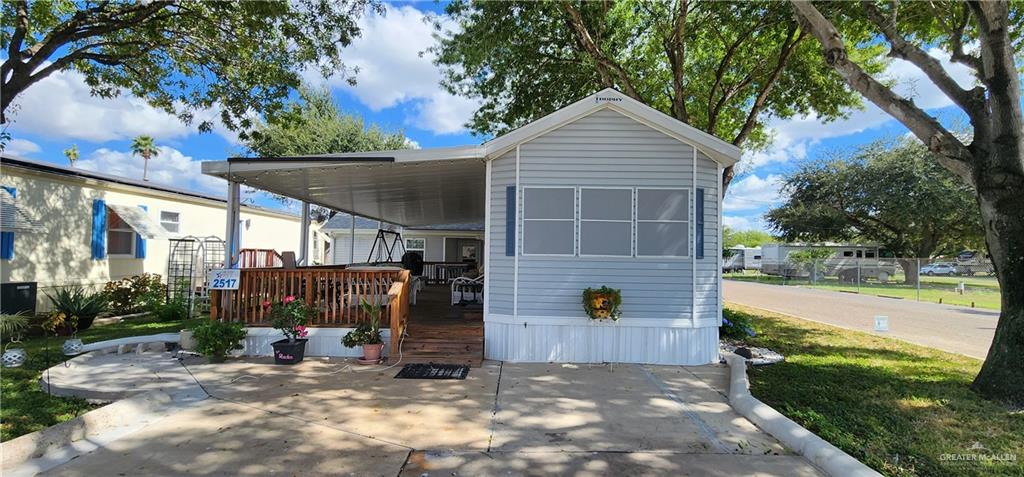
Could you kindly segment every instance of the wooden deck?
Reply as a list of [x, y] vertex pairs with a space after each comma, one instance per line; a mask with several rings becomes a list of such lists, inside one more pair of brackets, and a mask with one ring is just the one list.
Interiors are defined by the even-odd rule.
[[482, 306], [471, 306], [450, 305], [450, 289], [448, 285], [427, 285], [418, 295], [416, 305], [410, 307], [410, 314], [407, 329], [408, 333], [402, 345], [403, 363], [423, 363], [464, 364], [474, 367], [479, 367], [483, 358], [484, 337], [483, 332]]

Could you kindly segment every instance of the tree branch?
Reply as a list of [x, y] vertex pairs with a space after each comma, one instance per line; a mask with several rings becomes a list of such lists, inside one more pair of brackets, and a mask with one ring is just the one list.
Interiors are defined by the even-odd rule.
[[806, 32], [801, 31], [797, 36], [798, 26], [794, 24], [790, 27], [774, 68], [767, 81], [763, 84], [754, 101], [743, 125], [732, 142], [736, 146], [742, 145], [758, 123], [758, 117], [766, 102], [774, 86], [782, 74], [788, 61], [796, 47], [806, 37]]
[[602, 76], [613, 75], [617, 78], [624, 89], [624, 93], [638, 101], [642, 101], [635, 89], [628, 75], [620, 65], [606, 56], [592, 38], [580, 12], [567, 2], [563, 2], [562, 6], [569, 16], [568, 22], [573, 31], [578, 42], [583, 49], [597, 64], [599, 69], [604, 68]]
[[844, 78], [849, 86], [902, 123], [933, 152], [940, 156], [939, 160], [944, 166], [969, 184], [974, 185], [974, 177], [968, 164], [972, 161], [973, 157], [969, 149], [932, 117], [916, 106], [912, 101], [901, 97], [866, 73], [860, 66], [850, 60], [842, 39], [835, 27], [808, 0], [790, 0], [803, 24], [822, 43], [824, 61]]
[[1024, 161], [1019, 154], [1024, 147], [1021, 143], [1021, 132], [1024, 128], [1021, 104], [1021, 84], [1014, 59], [1014, 50], [1009, 36], [1008, 5], [1004, 2], [978, 2], [970, 5], [978, 22], [981, 56], [983, 64], [983, 73], [981, 80], [987, 89], [991, 114], [988, 119], [992, 135], [991, 139], [997, 148], [1003, 148], [1002, 154], [995, 151], [988, 151], [991, 161], [1000, 165], [997, 169], [1024, 176]]
[[874, 2], [867, 0], [862, 0], [861, 4], [871, 22], [879, 27], [890, 46], [890, 56], [905, 60], [913, 64], [926, 74], [933, 83], [971, 117], [973, 123], [977, 121], [985, 112], [984, 90], [979, 87], [969, 91], [962, 88], [944, 69], [938, 59], [933, 57], [919, 47], [909, 42], [898, 32], [895, 22], [891, 17], [887, 18]]
[[963, 43], [963, 36], [971, 17], [971, 13], [970, 6], [965, 3], [962, 7], [962, 14], [959, 22], [954, 26], [954, 30], [951, 35], [951, 61], [957, 62], [965, 65], [973, 69], [980, 75], [982, 74], [982, 67], [981, 58], [965, 53]]

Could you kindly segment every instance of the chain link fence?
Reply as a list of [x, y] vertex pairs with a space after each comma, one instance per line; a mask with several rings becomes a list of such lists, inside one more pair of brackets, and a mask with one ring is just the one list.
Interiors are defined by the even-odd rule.
[[851, 258], [847, 257], [806, 260], [773, 260], [765, 257], [757, 267], [723, 270], [725, 279], [789, 286], [801, 286], [850, 293], [855, 293], [892, 298], [998, 310], [1000, 306], [1000, 288], [991, 262], [986, 259], [973, 259], [969, 260], [913, 258]]

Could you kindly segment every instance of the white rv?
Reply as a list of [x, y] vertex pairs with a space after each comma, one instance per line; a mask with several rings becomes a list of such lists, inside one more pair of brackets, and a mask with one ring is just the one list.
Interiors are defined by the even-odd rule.
[[[855, 281], [870, 278], [880, 281], [887, 281], [895, 274], [896, 266], [893, 261], [881, 260], [879, 256], [880, 252], [877, 245], [842, 244], [812, 245], [808, 244], [765, 244], [761, 246], [762, 254], [761, 271], [766, 274], [794, 278], [807, 278], [812, 276], [812, 270], [816, 270], [817, 277], [837, 277], [842, 281]], [[789, 258], [791, 253], [811, 249], [828, 249], [834, 251], [830, 257], [817, 261], [817, 266]]]
[[728, 256], [724, 257], [723, 262], [723, 272], [734, 272], [746, 270], [761, 270], [762, 252], [761, 247], [753, 248], [748, 248], [742, 244], [728, 249]]

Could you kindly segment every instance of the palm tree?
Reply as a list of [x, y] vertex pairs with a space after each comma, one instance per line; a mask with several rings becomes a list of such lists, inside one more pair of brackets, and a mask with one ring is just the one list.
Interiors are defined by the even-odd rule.
[[152, 157], [156, 157], [160, 152], [154, 144], [152, 137], [144, 135], [141, 135], [134, 138], [131, 146], [133, 155], [140, 156], [144, 159], [144, 169], [143, 180], [148, 182], [148, 162]]
[[79, 158], [79, 151], [77, 145], [73, 144], [68, 148], [63, 151], [69, 162], [70, 167], [74, 167], [76, 162]]

